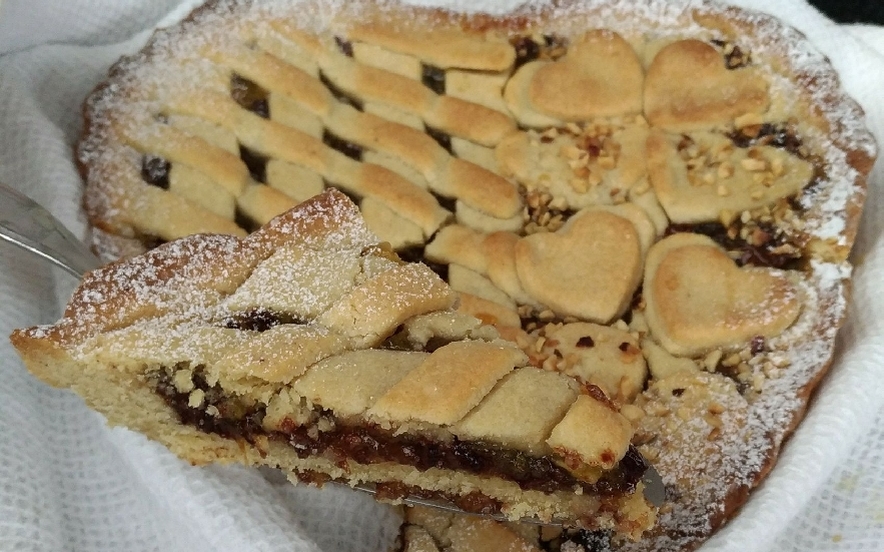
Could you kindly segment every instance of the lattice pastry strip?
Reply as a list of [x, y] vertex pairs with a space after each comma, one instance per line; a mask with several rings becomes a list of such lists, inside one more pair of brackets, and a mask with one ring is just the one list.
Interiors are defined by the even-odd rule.
[[[386, 153], [411, 162], [412, 166], [418, 168], [440, 193], [447, 195], [461, 194], [464, 201], [501, 218], [511, 217], [518, 211], [519, 203], [512, 186], [492, 173], [450, 157], [425, 134], [416, 132], [411, 135], [399, 125], [379, 118], [372, 119], [368, 116], [342, 106], [327, 114], [331, 131], [365, 147], [384, 148]], [[312, 112], [321, 115], [331, 109], [329, 93], [318, 80], [293, 68], [279, 65], [268, 56], [251, 53], [246, 61], [236, 61], [234, 69], [274, 92], [288, 95]], [[230, 108], [219, 110], [216, 103], [212, 114], [205, 110], [200, 114], [220, 120], [230, 117]], [[415, 145], [425, 143], [423, 160], [414, 157]], [[475, 186], [476, 178], [486, 182], [485, 187]], [[202, 106], [209, 105], [202, 99], [192, 102]], [[234, 63], [225, 56], [219, 60], [226, 63]], [[452, 103], [444, 102], [440, 105], [443, 110]], [[285, 151], [276, 151], [274, 156], [285, 155]], [[296, 151], [305, 151], [302, 143]], [[299, 142], [294, 138], [289, 138], [295, 145]], [[475, 196], [481, 190], [485, 195]], [[497, 201], [488, 198], [494, 194]], [[306, 164], [302, 156], [300, 164]], [[399, 208], [398, 212], [408, 212]], [[442, 171], [438, 168], [442, 162]]]
[[[398, 127], [382, 133], [386, 139], [372, 144], [366, 130], [388, 124], [382, 119], [374, 123], [363, 114], [337, 109], [330, 114], [335, 102], [317, 77], [320, 68], [299, 62], [300, 68], [282, 61], [275, 56], [256, 49], [228, 47], [223, 50], [202, 52], [221, 65], [212, 74], [223, 75], [225, 70], [242, 75], [270, 92], [266, 101], [271, 114], [279, 112], [279, 119], [314, 136], [318, 134], [320, 121], [304, 113], [303, 109], [326, 118], [335, 130], [354, 142], [377, 147], [395, 146], [382, 155], [388, 166], [394, 158], [413, 159], [412, 166], [421, 168], [424, 177], [430, 177], [434, 188], [445, 195], [460, 195], [464, 214], [494, 227], [512, 228], [515, 223], [497, 223], [498, 219], [515, 220], [519, 203], [510, 186], [491, 172], [452, 159], [431, 140], [423, 147], [437, 160], [420, 162], [414, 156], [414, 145], [426, 140], [426, 135], [406, 137]], [[174, 153], [159, 140], [141, 139], [137, 135], [132, 142], [143, 151], [154, 152], [175, 163], [188, 163], [222, 184], [238, 198], [238, 211], [261, 224], [291, 205], [293, 201], [271, 190], [253, 186], [243, 188], [245, 167], [231, 157], [226, 164], [217, 162], [224, 154], [206, 152]], [[286, 150], [304, 151], [305, 142], [296, 135], [279, 131], [267, 137], [268, 129], [257, 130], [255, 118], [236, 111], [228, 100], [224, 106], [219, 97], [205, 103], [206, 97], [190, 100], [191, 106], [181, 108], [187, 101], [175, 100], [171, 113], [195, 114], [211, 121], [239, 127], [238, 138], [249, 145], [249, 149], [304, 165], [312, 165], [302, 157], [271, 149], [277, 134], [282, 141], [301, 146]], [[494, 125], [472, 125], [476, 116], [482, 117], [481, 110], [474, 113], [476, 105], [455, 98], [442, 96], [433, 102], [435, 109], [411, 109], [426, 114], [432, 124], [437, 121], [443, 127], [468, 121], [467, 129], [482, 128], [495, 132]], [[275, 53], [289, 60], [300, 59], [305, 46], [316, 53], [318, 45], [301, 34], [288, 32], [288, 38], [297, 37], [294, 42], [273, 34], [262, 36], [255, 41], [256, 45], [264, 44]], [[381, 187], [368, 184], [351, 170], [337, 170], [337, 184], [363, 195], [367, 186], [379, 194]], [[184, 190], [182, 196], [196, 197], [201, 189], [210, 188], [208, 180], [191, 171], [196, 183], [186, 187], [177, 173], [174, 187]], [[478, 196], [470, 194], [481, 189], [475, 185], [476, 179], [489, 180], [495, 184], [488, 193]], [[231, 217], [229, 198], [223, 205], [216, 201], [208, 207], [225, 217]], [[301, 196], [274, 177], [268, 184], [297, 199]], [[410, 212], [395, 203], [400, 194], [386, 194], [387, 203], [398, 213]], [[409, 57], [391, 53], [392, 59], [408, 64]], [[432, 231], [437, 223], [426, 223], [420, 224], [425, 233]], [[330, 56], [346, 66], [354, 62], [340, 56]], [[508, 202], [488, 200], [496, 193], [499, 197], [511, 197]], [[484, 153], [482, 164], [490, 168], [490, 156]], [[400, 109], [401, 105], [380, 108], [381, 112]], [[219, 142], [229, 152], [229, 140]], [[168, 130], [157, 129], [165, 134], [164, 139], [168, 141]], [[357, 120], [340, 125], [348, 117]], [[208, 136], [198, 128], [196, 135]], [[358, 76], [364, 67], [355, 67]], [[400, 174], [411, 172], [406, 169], [396, 171]], [[490, 210], [491, 217], [484, 216]]]
[[419, 81], [422, 77], [423, 69], [421, 60], [413, 56], [394, 52], [373, 44], [355, 41], [352, 45], [352, 54], [354, 59], [362, 64], [379, 68]]
[[105, 198], [106, 201], [128, 201], [132, 208], [124, 210], [115, 215], [112, 220], [121, 227], [134, 229], [134, 236], [141, 238], [148, 237], [170, 240], [196, 233], [209, 232], [238, 236], [244, 236], [246, 232], [232, 221], [205, 209], [195, 203], [154, 186], [145, 186], [142, 175], [129, 158], [114, 166], [115, 183], [116, 189]]
[[200, 138], [186, 133], [166, 124], [144, 121], [142, 126], [137, 129], [131, 125], [120, 126], [118, 131], [123, 140], [139, 151], [156, 155], [174, 163], [181, 163], [192, 167], [207, 175], [234, 196], [239, 196], [251, 180], [247, 169], [239, 157]]
[[258, 116], [243, 109], [232, 99], [208, 91], [188, 98], [182, 98], [168, 105], [169, 111], [199, 116], [230, 128], [237, 136], [240, 141], [251, 149], [269, 157], [304, 167], [321, 175], [331, 182], [357, 194], [378, 197], [401, 212], [411, 214], [425, 233], [431, 233], [448, 216], [431, 195], [395, 174], [379, 166], [356, 162], [324, 144], [321, 140], [295, 129]]
[[350, 28], [349, 35], [352, 39], [376, 44], [390, 50], [415, 56], [430, 65], [443, 69], [455, 68], [482, 71], [505, 71], [511, 68], [515, 60], [515, 53], [505, 37], [488, 34], [482, 37], [475, 37], [449, 30], [415, 32], [403, 29], [394, 31], [379, 25], [365, 24], [357, 24]]

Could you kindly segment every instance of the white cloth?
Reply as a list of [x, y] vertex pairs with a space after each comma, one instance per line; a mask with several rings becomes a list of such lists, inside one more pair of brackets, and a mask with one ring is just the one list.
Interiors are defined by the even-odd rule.
[[[80, 551], [317, 550], [387, 551], [396, 534], [398, 521], [390, 509], [349, 491], [273, 485], [254, 471], [232, 467], [192, 468], [161, 447], [123, 429], [110, 429], [72, 393], [50, 389], [27, 374], [6, 339], [0, 339], [0, 550]], [[884, 281], [884, 245], [882, 241], [884, 164], [878, 163], [871, 179], [869, 198], [855, 257], [858, 263], [850, 320], [840, 335], [837, 362], [813, 403], [805, 422], [786, 446], [777, 468], [734, 521], [702, 549], [706, 551], [879, 551], [884, 541], [884, 348], [884, 294], [877, 284]], [[55, 213], [74, 233], [84, 233], [84, 222], [78, 208], [80, 183], [71, 159], [71, 148], [79, 134], [81, 101], [120, 55], [138, 50], [149, 31], [179, 0], [140, 2], [133, 0], [4, 0], [0, 12], [0, 180], [22, 190]], [[801, 30], [835, 64], [849, 93], [862, 104], [880, 143], [884, 141], [884, 29], [869, 26], [839, 27], [799, 0], [739, 0], [734, 3], [772, 13]], [[7, 335], [14, 328], [55, 321], [75, 282], [22, 252], [0, 242], [0, 334]], [[444, 3], [469, 8], [515, 6], [516, 0], [453, 1]]]

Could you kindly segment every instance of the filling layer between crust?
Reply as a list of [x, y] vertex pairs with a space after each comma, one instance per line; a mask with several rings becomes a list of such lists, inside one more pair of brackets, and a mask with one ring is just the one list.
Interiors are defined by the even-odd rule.
[[[572, 493], [576, 491], [612, 496], [633, 492], [648, 466], [635, 447], [631, 446], [617, 467], [604, 473], [593, 483], [579, 480], [548, 457], [538, 456], [486, 442], [460, 440], [453, 436], [450, 440], [435, 440], [425, 435], [407, 434], [395, 435], [392, 431], [369, 425], [354, 427], [338, 422], [329, 411], [317, 410], [310, 422], [300, 425], [286, 417], [276, 431], [269, 431], [262, 426], [266, 407], [227, 394], [218, 386], [211, 386], [197, 373], [193, 378], [196, 389], [203, 392], [203, 400], [195, 407], [191, 401], [191, 392], [181, 392], [174, 383], [174, 373], [162, 369], [148, 377], [155, 390], [177, 414], [182, 423], [228, 438], [241, 439], [253, 444], [261, 437], [288, 442], [301, 458], [324, 456], [339, 462], [351, 460], [365, 465], [389, 462], [411, 466], [423, 471], [433, 468], [448, 469], [504, 479], [518, 484], [521, 489], [550, 493], [561, 491]], [[462, 508], [472, 511], [498, 511], [500, 506], [472, 497]], [[386, 497], [413, 495], [413, 489], [393, 484], [378, 490]], [[306, 479], [313, 481], [317, 476], [308, 474]], [[440, 496], [445, 499], [460, 502], [449, 496]]]

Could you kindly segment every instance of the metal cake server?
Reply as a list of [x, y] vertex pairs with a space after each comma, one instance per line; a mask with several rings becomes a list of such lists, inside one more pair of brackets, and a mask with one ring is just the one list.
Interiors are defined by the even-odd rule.
[[[24, 249], [56, 265], [78, 279], [87, 272], [102, 266], [102, 261], [91, 252], [88, 246], [66, 229], [63, 224], [44, 208], [20, 192], [0, 183], [0, 238]], [[659, 474], [652, 466], [643, 475], [645, 497], [656, 506], [662, 505], [665, 499], [665, 487]], [[429, 507], [456, 513], [467, 513], [448, 501], [426, 499], [418, 497], [408, 497], [402, 500], [405, 504]], [[279, 472], [270, 468], [259, 468], [268, 480], [279, 481]], [[372, 484], [352, 486], [356, 490], [372, 494], [377, 492]], [[490, 514], [484, 516], [501, 521], [510, 521], [500, 514]], [[539, 519], [525, 518], [524, 522], [543, 524]], [[546, 523], [554, 526], [561, 523]]]
[[89, 249], [86, 245], [75, 236], [57, 219], [44, 208], [23, 194], [3, 184], [0, 184], [0, 238], [24, 249], [60, 267], [70, 274], [79, 279], [84, 273], [99, 267], [102, 263]]

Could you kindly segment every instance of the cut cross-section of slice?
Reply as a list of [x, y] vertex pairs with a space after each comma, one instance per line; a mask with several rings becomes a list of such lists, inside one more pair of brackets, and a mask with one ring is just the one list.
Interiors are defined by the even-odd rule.
[[233, 462], [282, 468], [298, 479], [319, 483], [330, 480], [375, 485], [379, 496], [395, 501], [409, 495], [446, 499], [466, 510], [504, 515], [512, 519], [535, 517], [637, 538], [655, 522], [655, 511], [642, 492], [646, 464], [630, 441], [634, 430], [600, 389], [559, 372], [534, 367], [522, 350], [473, 317], [455, 310], [457, 294], [424, 264], [405, 263], [367, 230], [356, 206], [340, 193], [330, 191], [304, 202], [246, 238], [198, 235], [171, 242], [138, 257], [88, 273], [58, 324], [16, 331], [11, 338], [31, 371], [49, 384], [73, 389], [112, 423], [143, 432], [192, 463]]

